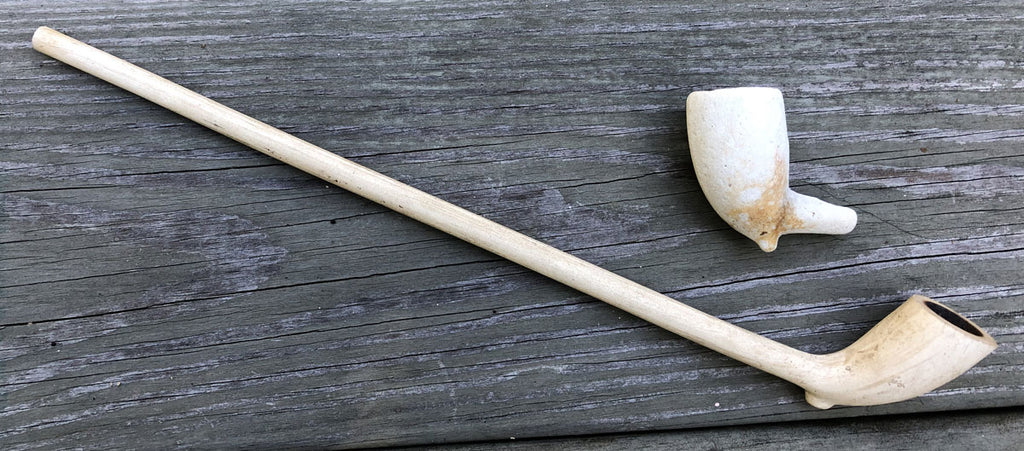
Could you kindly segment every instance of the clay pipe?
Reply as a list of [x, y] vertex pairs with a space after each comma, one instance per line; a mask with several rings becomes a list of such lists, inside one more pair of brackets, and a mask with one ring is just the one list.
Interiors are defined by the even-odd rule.
[[33, 48], [136, 94], [292, 166], [545, 275], [711, 349], [795, 383], [807, 390], [807, 400], [816, 407], [827, 408], [834, 404], [867, 405], [895, 402], [917, 396], [948, 382], [975, 364], [996, 347], [993, 339], [972, 323], [945, 307], [922, 296], [914, 296], [847, 349], [826, 355], [809, 354], [763, 337], [702, 312], [634, 282], [575, 257], [428, 194], [352, 162], [234, 110], [129, 63], [43, 26], [33, 36]]
[[781, 92], [774, 88], [742, 87], [690, 93], [686, 103], [686, 117], [691, 157], [700, 186], [714, 209], [729, 225], [758, 244], [764, 252], [775, 250], [780, 235], [796, 233], [847, 234], [856, 226], [857, 216], [852, 209], [834, 205], [789, 189], [789, 148], [784, 106]]

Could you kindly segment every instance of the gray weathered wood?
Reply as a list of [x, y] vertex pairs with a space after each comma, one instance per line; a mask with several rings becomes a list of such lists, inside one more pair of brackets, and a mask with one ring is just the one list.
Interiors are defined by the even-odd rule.
[[708, 428], [689, 430], [583, 437], [568, 437], [556, 439], [522, 440], [513, 436], [501, 441], [455, 445], [402, 448], [412, 450], [444, 449], [453, 451], [486, 450], [587, 450], [592, 451], [633, 449], [654, 450], [710, 450], [773, 449], [814, 451], [824, 449], [863, 450], [896, 449], [960, 450], [965, 449], [1018, 449], [1024, 433], [1024, 417], [1019, 410], [998, 409], [994, 410], [823, 420], [804, 422]]
[[[215, 6], [186, 2], [0, 3], [0, 43], [0, 441], [5, 447], [356, 446], [418, 444], [638, 431], [1018, 405], [1022, 404], [1024, 181], [1021, 6], [1016, 3], [881, 5], [639, 2], [615, 5], [574, 2], [232, 2]], [[50, 25], [289, 132], [743, 326], [804, 350], [825, 352], [846, 346], [909, 295], [918, 291], [949, 304], [990, 331], [1002, 346], [969, 373], [928, 396], [895, 405], [818, 411], [803, 403], [798, 388], [705, 350], [499, 259], [312, 179], [29, 49], [29, 37], [36, 26]], [[736, 85], [774, 85], [784, 90], [789, 111], [794, 189], [858, 210], [862, 222], [848, 237], [790, 236], [768, 255], [717, 219], [700, 192], [687, 157], [683, 105], [688, 91]]]

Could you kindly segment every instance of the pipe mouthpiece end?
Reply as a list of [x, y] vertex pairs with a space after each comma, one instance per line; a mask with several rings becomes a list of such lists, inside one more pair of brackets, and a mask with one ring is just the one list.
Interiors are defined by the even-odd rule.
[[73, 39], [52, 28], [44, 26], [39, 26], [34, 32], [31, 41], [33, 50], [52, 56], [51, 50], [63, 43], [72, 42], [78, 42]]
[[44, 39], [45, 35], [49, 34], [53, 31], [51, 28], [44, 26], [39, 26], [34, 32], [31, 41], [34, 49], [39, 50], [41, 42]]

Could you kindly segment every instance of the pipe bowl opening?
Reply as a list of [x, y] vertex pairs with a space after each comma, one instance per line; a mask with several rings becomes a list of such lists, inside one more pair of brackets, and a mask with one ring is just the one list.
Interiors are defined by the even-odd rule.
[[924, 301], [924, 303], [929, 309], [951, 324], [961, 329], [966, 332], [979, 337], [984, 337], [985, 333], [981, 329], [965, 318], [946, 307], [931, 300]]

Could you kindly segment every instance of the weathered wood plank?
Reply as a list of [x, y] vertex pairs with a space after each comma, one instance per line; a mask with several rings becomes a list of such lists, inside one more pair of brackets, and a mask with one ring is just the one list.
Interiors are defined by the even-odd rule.
[[[235, 1], [209, 8], [186, 2], [0, 5], [0, 90], [0, 209], [0, 439], [6, 448], [174, 446], [371, 446], [573, 435], [1021, 405], [1024, 202], [1020, 4], [935, 3], [890, 7], [839, 3], [730, 5], [668, 2], [588, 3]], [[680, 339], [552, 282], [305, 176], [29, 49], [30, 33], [39, 25], [53, 26], [331, 150], [658, 289], [694, 306], [801, 349], [824, 352], [843, 348], [914, 291], [944, 301], [990, 330], [1002, 346], [970, 373], [926, 397], [888, 406], [817, 411], [803, 403], [799, 389]], [[683, 105], [688, 91], [734, 85], [779, 85], [788, 99], [795, 189], [858, 209], [862, 223], [847, 237], [784, 236], [777, 252], [765, 255], [717, 218], [699, 191], [686, 151]]]
[[1019, 410], [997, 409], [991, 410], [823, 420], [805, 422], [711, 428], [653, 433], [612, 435], [592, 437], [571, 437], [556, 439], [522, 440], [513, 436], [502, 442], [401, 448], [405, 450], [545, 450], [551, 449], [610, 450], [632, 449], [661, 450], [691, 449], [696, 450], [751, 449], [819, 450], [824, 449], [869, 450], [897, 448], [902, 449], [1018, 449], [1024, 428], [1024, 417]]

